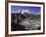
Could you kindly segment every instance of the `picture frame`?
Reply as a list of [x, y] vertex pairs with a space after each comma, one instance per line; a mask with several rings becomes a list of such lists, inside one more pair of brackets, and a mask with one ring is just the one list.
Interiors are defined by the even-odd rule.
[[[42, 2], [7, 1], [5, 2], [5, 34], [6, 36], [38, 35], [38, 34], [45, 34], [45, 3]], [[40, 13], [37, 14], [36, 13], [33, 13], [36, 14], [37, 16], [39, 16], [39, 14], [40, 14], [40, 17], [39, 18], [41, 19], [38, 21], [36, 20], [34, 22], [37, 21], [37, 22], [40, 22], [40, 30], [37, 30], [37, 27], [36, 30], [32, 28], [30, 31], [30, 28], [27, 28], [27, 30], [23, 30], [21, 31], [21, 29], [19, 30], [16, 29], [14, 30], [14, 29], [12, 29], [12, 27], [13, 25], [11, 26], [11, 22], [12, 20], [11, 19], [12, 19], [12, 14], [11, 14], [13, 12], [13, 13], [16, 13], [17, 12], [17, 9], [19, 11], [23, 10], [23, 11], [28, 12], [28, 10], [27, 9], [31, 10], [29, 8], [31, 8], [32, 11], [38, 12], [37, 11], [40, 11]], [[24, 25], [24, 26], [28, 26], [28, 25]], [[39, 8], [36, 8], [36, 7], [39, 7]], [[33, 17], [36, 15], [33, 15]], [[35, 11], [35, 9], [37, 10]], [[16, 12], [14, 12], [15, 10]], [[20, 24], [24, 22], [22, 22]], [[39, 24], [39, 23], [36, 23]], [[11, 6], [13, 6], [11, 7]], [[18, 6], [20, 6], [18, 7]], [[25, 7], [25, 6], [27, 6]], [[26, 8], [28, 8], [26, 9]], [[12, 11], [12, 10], [14, 10]], [[40, 21], [40, 20], [42, 20]], [[17, 23], [15, 22], [15, 23]], [[20, 7], [20, 8], [19, 7]], [[18, 8], [19, 8], [19, 9]], [[25, 13], [24, 14], [25, 14]], [[29, 13], [30, 14], [30, 13]], [[14, 14], [13, 14], [14, 15]], [[15, 15], [16, 16], [16, 15]], [[17, 16], [18, 16], [18, 15]], [[27, 15], [26, 15], [27, 16]], [[13, 16], [14, 17], [14, 16]], [[37, 18], [37, 17], [36, 17]], [[33, 19], [33, 18], [32, 18]], [[16, 20], [15, 20], [16, 21]], [[17, 25], [18, 26], [18, 25]], [[29, 25], [30, 26], [30, 25]], [[39, 25], [38, 25], [39, 26]], [[21, 26], [20, 27], [21, 27]], [[33, 26], [32, 26], [33, 27]], [[18, 27], [19, 28], [19, 27]], [[35, 28], [35, 27], [34, 27]], [[29, 29], [29, 30], [28, 30]]]

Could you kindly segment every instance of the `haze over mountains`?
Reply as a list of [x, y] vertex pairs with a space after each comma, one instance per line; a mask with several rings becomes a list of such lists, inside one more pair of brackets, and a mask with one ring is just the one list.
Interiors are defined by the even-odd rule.
[[28, 10], [28, 9], [24, 10], [19, 10], [16, 12], [12, 12], [15, 13], [19, 13], [23, 14], [26, 13], [32, 15], [30, 14], [39, 15], [42, 13], [38, 12], [36, 13]]

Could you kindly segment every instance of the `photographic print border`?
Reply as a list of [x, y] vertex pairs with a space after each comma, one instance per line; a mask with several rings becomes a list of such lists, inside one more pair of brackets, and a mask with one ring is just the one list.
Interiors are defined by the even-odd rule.
[[[17, 36], [28, 35], [33, 35], [44, 34], [45, 32], [45, 3], [41, 2], [30, 2], [18, 1], [5, 1], [5, 36]], [[43, 6], [43, 32], [39, 33], [34, 33], [22, 34], [8, 34], [8, 3], [22, 3], [33, 4], [42, 4]]]

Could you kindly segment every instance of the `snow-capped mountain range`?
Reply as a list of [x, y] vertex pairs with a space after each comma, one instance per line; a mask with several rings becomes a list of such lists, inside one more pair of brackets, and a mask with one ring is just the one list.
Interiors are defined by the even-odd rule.
[[16, 12], [14, 13], [19, 13], [23, 14], [26, 13], [31, 15], [32, 14], [36, 15], [40, 15], [40, 12], [34, 13], [36, 12], [29, 11], [28, 9], [26, 10], [19, 10]]

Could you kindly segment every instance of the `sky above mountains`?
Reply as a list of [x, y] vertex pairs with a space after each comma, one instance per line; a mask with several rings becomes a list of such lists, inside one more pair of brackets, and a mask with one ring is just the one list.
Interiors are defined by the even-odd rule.
[[[27, 10], [35, 14], [35, 15], [39, 15], [41, 11], [41, 7], [37, 7], [29, 6], [11, 6], [11, 11], [12, 13], [16, 13], [20, 10]], [[28, 13], [29, 13], [29, 12], [28, 11]]]

